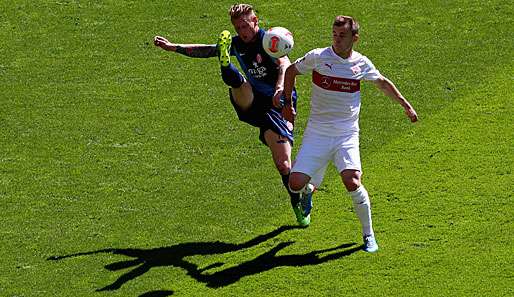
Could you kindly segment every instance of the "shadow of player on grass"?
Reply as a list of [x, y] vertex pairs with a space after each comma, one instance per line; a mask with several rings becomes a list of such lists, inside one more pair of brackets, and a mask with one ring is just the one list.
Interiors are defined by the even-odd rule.
[[173, 246], [151, 249], [133, 249], [129, 248], [125, 249], [111, 248], [94, 251], [73, 254], [61, 256], [52, 256], [46, 260], [61, 260], [74, 257], [104, 253], [122, 255], [134, 258], [135, 259], [121, 261], [106, 265], [105, 268], [111, 271], [115, 271], [129, 268], [133, 269], [122, 275], [113, 283], [96, 291], [106, 291], [119, 289], [125, 283], [142, 275], [154, 267], [167, 266], [171, 266], [183, 268], [190, 275], [198, 275], [198, 266], [185, 260], [186, 257], [201, 255], [213, 255], [234, 252], [249, 248], [260, 244], [277, 236], [284, 231], [299, 228], [298, 226], [281, 226], [275, 230], [255, 238], [243, 243], [236, 244], [217, 241], [213, 242], [199, 242], [181, 243]]
[[[131, 270], [123, 274], [115, 282], [95, 291], [110, 291], [119, 289], [124, 284], [146, 273], [152, 268], [166, 266], [180, 267], [186, 271], [188, 275], [212, 288], [219, 288], [236, 282], [243, 277], [255, 274], [281, 266], [299, 266], [319, 264], [345, 256], [361, 249], [361, 246], [320, 257], [320, 254], [350, 247], [356, 244], [354, 243], [341, 245], [334, 248], [316, 251], [301, 255], [291, 255], [275, 256], [280, 251], [294, 242], [283, 242], [264, 254], [236, 266], [212, 273], [204, 273], [207, 271], [222, 266], [224, 263], [216, 263], [201, 269], [195, 264], [185, 260], [186, 257], [202, 255], [213, 255], [234, 252], [253, 247], [269, 240], [288, 230], [301, 228], [297, 226], [281, 226], [275, 230], [245, 242], [237, 244], [220, 242], [201, 242], [181, 243], [173, 246], [151, 249], [122, 249], [112, 248], [60, 256], [53, 256], [46, 259], [56, 261], [74, 257], [106, 253], [128, 256], [134, 259], [111, 263], [105, 266], [106, 270], [115, 271], [131, 268]], [[151, 296], [169, 296], [157, 294]]]
[[[333, 248], [313, 251], [305, 254], [282, 255], [276, 256], [277, 253], [295, 242], [282, 242], [267, 252], [251, 260], [242, 263], [236, 266], [209, 274], [202, 273], [205, 271], [212, 268], [213, 265], [198, 271], [200, 273], [192, 276], [199, 281], [206, 283], [207, 287], [214, 288], [218, 288], [230, 285], [238, 281], [243, 277], [256, 274], [283, 266], [294, 266], [296, 267], [321, 264], [326, 262], [344, 257], [352, 254], [358, 251], [362, 250], [362, 245], [355, 247], [356, 243], [343, 244]], [[323, 256], [320, 255], [330, 252], [334, 252]]]

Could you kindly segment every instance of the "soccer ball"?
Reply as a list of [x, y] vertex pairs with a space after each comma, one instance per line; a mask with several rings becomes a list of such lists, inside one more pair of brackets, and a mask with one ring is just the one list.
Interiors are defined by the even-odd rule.
[[263, 47], [267, 54], [275, 58], [279, 58], [284, 56], [288, 54], [292, 50], [294, 43], [293, 36], [291, 32], [287, 29], [282, 27], [273, 27], [265, 32], [262, 42]]

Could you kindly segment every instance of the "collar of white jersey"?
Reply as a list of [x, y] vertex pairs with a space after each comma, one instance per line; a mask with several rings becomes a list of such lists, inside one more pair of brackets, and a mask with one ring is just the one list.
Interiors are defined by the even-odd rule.
[[352, 49], [352, 51], [351, 55], [347, 58], [343, 58], [336, 53], [335, 52], [333, 49], [333, 46], [330, 46], [329, 49], [331, 54], [335, 57], [339, 59], [343, 62], [348, 62], [353, 58], [354, 58], [357, 53], [356, 51]]

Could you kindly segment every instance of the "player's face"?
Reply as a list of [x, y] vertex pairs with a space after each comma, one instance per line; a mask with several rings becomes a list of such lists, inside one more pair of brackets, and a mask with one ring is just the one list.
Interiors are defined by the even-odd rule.
[[333, 46], [336, 53], [346, 53], [350, 52], [353, 46], [353, 43], [357, 40], [356, 36], [352, 35], [351, 28], [348, 26], [333, 26]]
[[245, 16], [242, 16], [236, 19], [232, 19], [232, 23], [238, 35], [244, 43], [249, 43], [255, 40], [257, 33], [259, 29], [257, 16], [253, 15], [249, 15]]

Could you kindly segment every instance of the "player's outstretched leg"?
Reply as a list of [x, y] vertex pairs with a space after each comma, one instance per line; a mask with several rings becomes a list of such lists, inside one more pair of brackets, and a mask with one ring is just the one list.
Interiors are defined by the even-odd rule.
[[231, 42], [232, 40], [230, 32], [226, 30], [225, 30], [220, 33], [218, 40], [217, 46], [219, 51], [219, 57], [220, 65], [223, 67], [228, 67], [230, 63], [230, 52]]
[[[218, 56], [221, 68], [221, 74], [222, 78], [226, 85], [227, 85], [234, 89], [237, 89], [241, 87], [245, 81], [244, 77], [241, 74], [237, 68], [231, 63], [230, 58], [231, 39], [231, 35], [229, 31], [225, 30], [226, 31], [221, 32], [219, 36], [217, 45], [218, 51]], [[240, 104], [235, 97], [237, 105], [244, 105], [241, 107], [247, 107], [247, 103]], [[240, 96], [234, 96], [237, 97], [242, 97]]]

